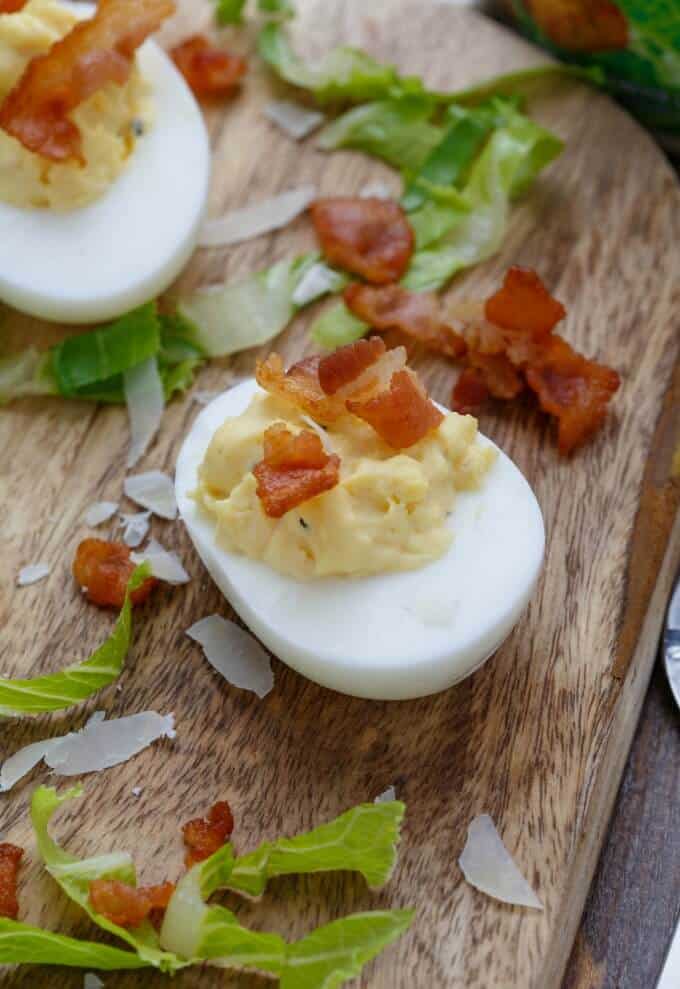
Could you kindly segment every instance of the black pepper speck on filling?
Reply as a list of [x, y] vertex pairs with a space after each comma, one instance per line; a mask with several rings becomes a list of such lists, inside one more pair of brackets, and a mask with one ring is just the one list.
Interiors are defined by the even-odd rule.
[[308, 524], [305, 520], [304, 518], [300, 517], [299, 522], [303, 529], [309, 529], [309, 525]]

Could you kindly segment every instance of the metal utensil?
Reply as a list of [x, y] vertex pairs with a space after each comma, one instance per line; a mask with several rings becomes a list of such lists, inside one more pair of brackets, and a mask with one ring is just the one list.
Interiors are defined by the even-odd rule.
[[[680, 709], [680, 576], [676, 582], [668, 609], [663, 642], [663, 652], [664, 664], [671, 690]], [[677, 989], [680, 984], [680, 922], [675, 930], [656, 989]]]

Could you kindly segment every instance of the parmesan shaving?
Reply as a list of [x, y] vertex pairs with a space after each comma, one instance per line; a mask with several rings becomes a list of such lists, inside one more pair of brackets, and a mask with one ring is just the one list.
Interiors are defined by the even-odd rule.
[[131, 548], [135, 548], [139, 546], [146, 537], [150, 526], [150, 521], [151, 512], [147, 511], [135, 514], [121, 514], [120, 519], [124, 527], [123, 542]]
[[306, 413], [300, 413], [300, 419], [318, 435], [326, 452], [332, 454], [336, 452], [336, 450], [326, 430]]
[[388, 185], [384, 182], [378, 180], [366, 184], [359, 192], [359, 198], [365, 198], [392, 199], [393, 195]]
[[151, 357], [123, 373], [124, 391], [130, 424], [131, 438], [126, 467], [131, 468], [141, 459], [159, 429], [165, 404], [163, 387], [158, 368], [156, 357]]
[[261, 201], [233, 211], [223, 216], [206, 222], [203, 227], [199, 239], [199, 247], [219, 247], [239, 243], [282, 228], [306, 210], [317, 194], [316, 186], [306, 185], [288, 191], [269, 199]]
[[377, 804], [395, 801], [396, 799], [396, 792], [394, 786], [389, 786], [386, 790], [374, 798], [374, 803]]
[[468, 828], [467, 841], [458, 862], [467, 882], [489, 896], [512, 905], [543, 909], [543, 905], [520, 871], [504, 845], [490, 816], [485, 813], [473, 819]]
[[104, 989], [104, 982], [99, 977], [92, 973], [85, 973], [84, 980], [83, 989]]
[[95, 503], [88, 508], [83, 519], [88, 527], [97, 527], [110, 519], [118, 510], [118, 504], [110, 501], [102, 501]]
[[126, 496], [151, 512], [155, 515], [173, 521], [177, 516], [177, 506], [174, 487], [171, 478], [159, 471], [154, 470], [141, 474], [129, 476], [124, 480], [124, 489]]
[[345, 283], [345, 277], [332, 269], [322, 262], [317, 262], [306, 271], [292, 294], [292, 302], [297, 306], [302, 307], [328, 293], [337, 292]]
[[266, 117], [288, 135], [297, 140], [304, 138], [314, 130], [319, 127], [325, 118], [321, 112], [309, 109], [301, 105], [288, 101], [272, 101], [265, 105], [263, 112]]
[[17, 578], [17, 585], [21, 587], [28, 586], [41, 581], [49, 575], [51, 569], [50, 565], [44, 562], [37, 562], [39, 563], [28, 565], [21, 569]]
[[188, 582], [191, 578], [182, 565], [178, 557], [175, 553], [167, 551], [157, 540], [152, 538], [144, 551], [131, 554], [132, 563], [139, 564], [146, 562], [150, 563], [152, 575], [160, 580], [172, 584], [183, 584]]
[[187, 631], [187, 635], [200, 644], [209, 663], [230, 683], [239, 688], [252, 691], [262, 698], [268, 694], [273, 687], [274, 679], [268, 655], [254, 637], [233, 622], [216, 615], [211, 615], [192, 625]]

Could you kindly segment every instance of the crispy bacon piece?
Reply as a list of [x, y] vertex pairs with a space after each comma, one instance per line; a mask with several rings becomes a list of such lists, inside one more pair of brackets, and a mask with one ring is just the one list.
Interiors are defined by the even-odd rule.
[[350, 344], [339, 348], [331, 354], [322, 358], [318, 366], [318, 373], [320, 385], [325, 394], [333, 395], [348, 385], [357, 381], [364, 371], [376, 363], [385, 352], [385, 345], [380, 338], [375, 336], [368, 339], [362, 339]]
[[348, 286], [344, 292], [344, 299], [348, 307], [353, 313], [379, 331], [397, 330], [434, 351], [453, 358], [460, 358], [467, 350], [464, 338], [451, 326], [444, 322], [438, 297], [433, 293], [419, 293], [411, 292], [396, 283], [377, 287], [356, 283]]
[[538, 339], [547, 336], [566, 315], [566, 311], [563, 305], [552, 297], [535, 271], [515, 266], [510, 268], [506, 274], [502, 287], [487, 300], [485, 307], [486, 319], [501, 328]]
[[310, 208], [313, 223], [324, 253], [330, 262], [361, 276], [374, 284], [383, 284], [399, 280], [408, 267], [415, 243], [413, 231], [402, 208], [394, 201], [375, 198], [346, 198], [319, 199]]
[[0, 14], [8, 14], [21, 11], [26, 4], [28, 0], [0, 0]]
[[[88, 599], [99, 606], [106, 607], [121, 608], [124, 602], [127, 584], [136, 566], [131, 559], [131, 550], [125, 544], [90, 538], [83, 541], [79, 544], [73, 564], [73, 574]], [[143, 603], [148, 597], [158, 582], [156, 578], [150, 577], [137, 589], [131, 595], [132, 604], [137, 605]]]
[[219, 801], [211, 808], [206, 818], [193, 820], [184, 825], [182, 830], [184, 842], [187, 848], [185, 859], [186, 868], [190, 868], [195, 864], [208, 858], [222, 847], [230, 837], [234, 826], [234, 820], [229, 804], [225, 801]]
[[478, 352], [471, 352], [469, 356], [470, 366], [476, 370], [491, 396], [501, 399], [508, 400], [515, 398], [524, 390], [524, 381], [521, 375], [508, 357], [504, 354], [485, 354]]
[[30, 61], [21, 77], [0, 108], [0, 126], [17, 139], [29, 150], [57, 162], [74, 159], [84, 164], [81, 134], [69, 115], [77, 106], [108, 83], [124, 84], [130, 75], [135, 51], [175, 8], [172, 0], [101, 0], [92, 19], [78, 22], [69, 33], [46, 52]]
[[291, 366], [286, 373], [281, 357], [276, 354], [270, 354], [266, 360], [257, 364], [256, 371], [256, 380], [261, 387], [272, 394], [287, 401], [308, 414], [318, 422], [328, 424], [337, 420], [345, 411], [343, 403], [324, 393], [319, 380], [320, 356], [309, 357]]
[[467, 414], [476, 410], [490, 398], [490, 392], [481, 374], [477, 369], [470, 367], [465, 367], [461, 373], [452, 391], [451, 406], [453, 410], [461, 414]]
[[93, 910], [105, 917], [112, 923], [125, 928], [137, 928], [153, 913], [162, 912], [166, 909], [176, 885], [170, 882], [154, 886], [142, 887], [134, 887], [117, 880], [102, 879], [90, 882], [89, 891], [89, 900]]
[[170, 51], [170, 55], [192, 90], [198, 97], [227, 97], [233, 95], [240, 80], [247, 70], [247, 63], [244, 58], [229, 53], [212, 45], [204, 35], [194, 35], [175, 47]]
[[567, 50], [588, 52], [612, 50], [626, 48], [628, 43], [628, 27], [626, 19], [619, 6], [610, 0], [527, 0], [528, 7], [539, 26], [554, 43]]
[[0, 917], [8, 918], [16, 920], [18, 915], [17, 881], [19, 868], [24, 852], [21, 847], [8, 843], [0, 843]]
[[584, 442], [600, 427], [606, 415], [608, 404], [620, 385], [620, 377], [615, 370], [587, 359], [578, 353], [558, 335], [554, 335], [547, 346], [543, 356], [527, 369], [526, 376], [529, 386], [537, 395], [542, 409], [558, 419], [558, 449], [561, 454], [567, 455]]
[[395, 373], [387, 390], [365, 400], [349, 400], [347, 404], [348, 410], [370, 424], [382, 439], [394, 449], [405, 449], [415, 444], [431, 431], [437, 428], [443, 420], [443, 416], [425, 393], [414, 374], [410, 370], [406, 369]]
[[279, 518], [297, 506], [336, 486], [339, 481], [340, 457], [326, 453], [317, 434], [305, 429], [295, 436], [283, 424], [274, 424], [264, 434], [264, 458], [254, 467], [253, 472], [257, 481], [257, 494], [267, 515], [272, 518]]

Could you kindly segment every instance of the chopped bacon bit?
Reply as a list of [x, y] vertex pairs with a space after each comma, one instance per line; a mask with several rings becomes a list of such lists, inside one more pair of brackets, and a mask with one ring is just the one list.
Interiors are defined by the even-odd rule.
[[608, 404], [620, 385], [620, 377], [615, 370], [587, 359], [573, 350], [569, 344], [556, 334], [550, 341], [542, 358], [526, 370], [527, 383], [539, 398], [540, 408], [558, 418], [558, 449], [561, 454], [567, 455], [584, 442], [600, 427], [606, 415]]
[[137, 928], [154, 912], [165, 911], [175, 888], [174, 883], [168, 882], [155, 886], [143, 887], [134, 887], [117, 880], [103, 879], [90, 882], [89, 891], [89, 901], [94, 911], [103, 916], [112, 923], [125, 928]]
[[487, 320], [505, 329], [536, 338], [547, 336], [566, 315], [565, 307], [550, 295], [536, 271], [519, 267], [511, 267], [505, 275], [503, 286], [486, 301], [485, 312]]
[[[127, 585], [136, 565], [131, 561], [131, 549], [122, 543], [89, 538], [79, 544], [73, 564], [73, 573], [83, 592], [90, 601], [102, 607], [121, 608], [124, 602]], [[150, 577], [130, 595], [133, 605], [144, 603], [158, 582], [155, 578]]]
[[326, 453], [317, 434], [305, 429], [295, 436], [284, 425], [275, 424], [264, 433], [264, 459], [257, 464], [253, 470], [257, 483], [257, 494], [267, 515], [272, 518], [279, 518], [297, 506], [336, 486], [339, 481], [340, 458]]
[[490, 395], [496, 398], [508, 400], [515, 398], [525, 389], [524, 381], [521, 375], [507, 356], [501, 353], [489, 355], [477, 352], [471, 352], [469, 356], [470, 365], [477, 371], [484, 383]]
[[0, 0], [0, 14], [8, 14], [18, 12], [23, 9], [27, 2], [27, 0]]
[[225, 801], [219, 801], [211, 808], [206, 818], [193, 820], [184, 825], [182, 830], [184, 842], [187, 847], [185, 862], [186, 867], [190, 868], [195, 864], [206, 859], [219, 850], [229, 838], [233, 830], [234, 820], [229, 804]]
[[17, 880], [19, 868], [24, 852], [21, 847], [8, 843], [0, 843], [0, 917], [16, 920], [18, 915]]
[[344, 290], [344, 299], [348, 307], [353, 313], [379, 331], [397, 330], [422, 344], [428, 349], [455, 358], [461, 357], [467, 349], [464, 338], [443, 320], [438, 297], [433, 293], [413, 293], [397, 284], [393, 284], [377, 287], [354, 283]]
[[194, 93], [200, 97], [227, 97], [233, 95], [241, 78], [246, 73], [247, 61], [240, 56], [234, 55], [213, 46], [205, 36], [195, 35], [173, 48], [170, 52], [171, 57]]
[[490, 392], [479, 371], [472, 367], [468, 367], [463, 369], [455, 385], [452, 393], [451, 406], [453, 410], [461, 414], [467, 414], [473, 412], [486, 402], [490, 396]]
[[414, 374], [408, 370], [397, 371], [393, 376], [388, 390], [366, 400], [351, 400], [347, 402], [348, 410], [370, 424], [384, 441], [394, 449], [405, 449], [415, 444], [431, 431], [439, 427], [444, 417], [426, 395]]
[[555, 44], [570, 51], [596, 52], [626, 48], [628, 44], [628, 25], [622, 10], [611, 0], [536, 0], [526, 0], [529, 8], [540, 28]]
[[272, 394], [289, 402], [308, 414], [318, 422], [325, 424], [332, 423], [345, 412], [343, 403], [325, 394], [319, 380], [320, 356], [309, 357], [293, 365], [285, 373], [281, 356], [271, 353], [264, 362], [259, 362], [256, 369], [256, 380], [261, 387]]
[[100, 0], [95, 15], [90, 19], [77, 23], [69, 33], [44, 54], [31, 59], [19, 80], [0, 107], [0, 126], [17, 139], [28, 149], [54, 161], [76, 160], [85, 164], [80, 131], [69, 115], [80, 104], [108, 83], [124, 84], [130, 76], [135, 51], [175, 8], [172, 0]]
[[318, 374], [321, 387], [327, 395], [334, 395], [341, 389], [354, 382], [360, 377], [363, 372], [376, 363], [386, 350], [384, 343], [379, 337], [370, 337], [339, 348], [331, 354], [322, 358], [318, 366]]
[[408, 267], [415, 243], [413, 231], [402, 208], [395, 201], [373, 198], [348, 198], [319, 199], [310, 208], [313, 222], [324, 253], [330, 262], [361, 276], [371, 283], [382, 284], [399, 280]]

